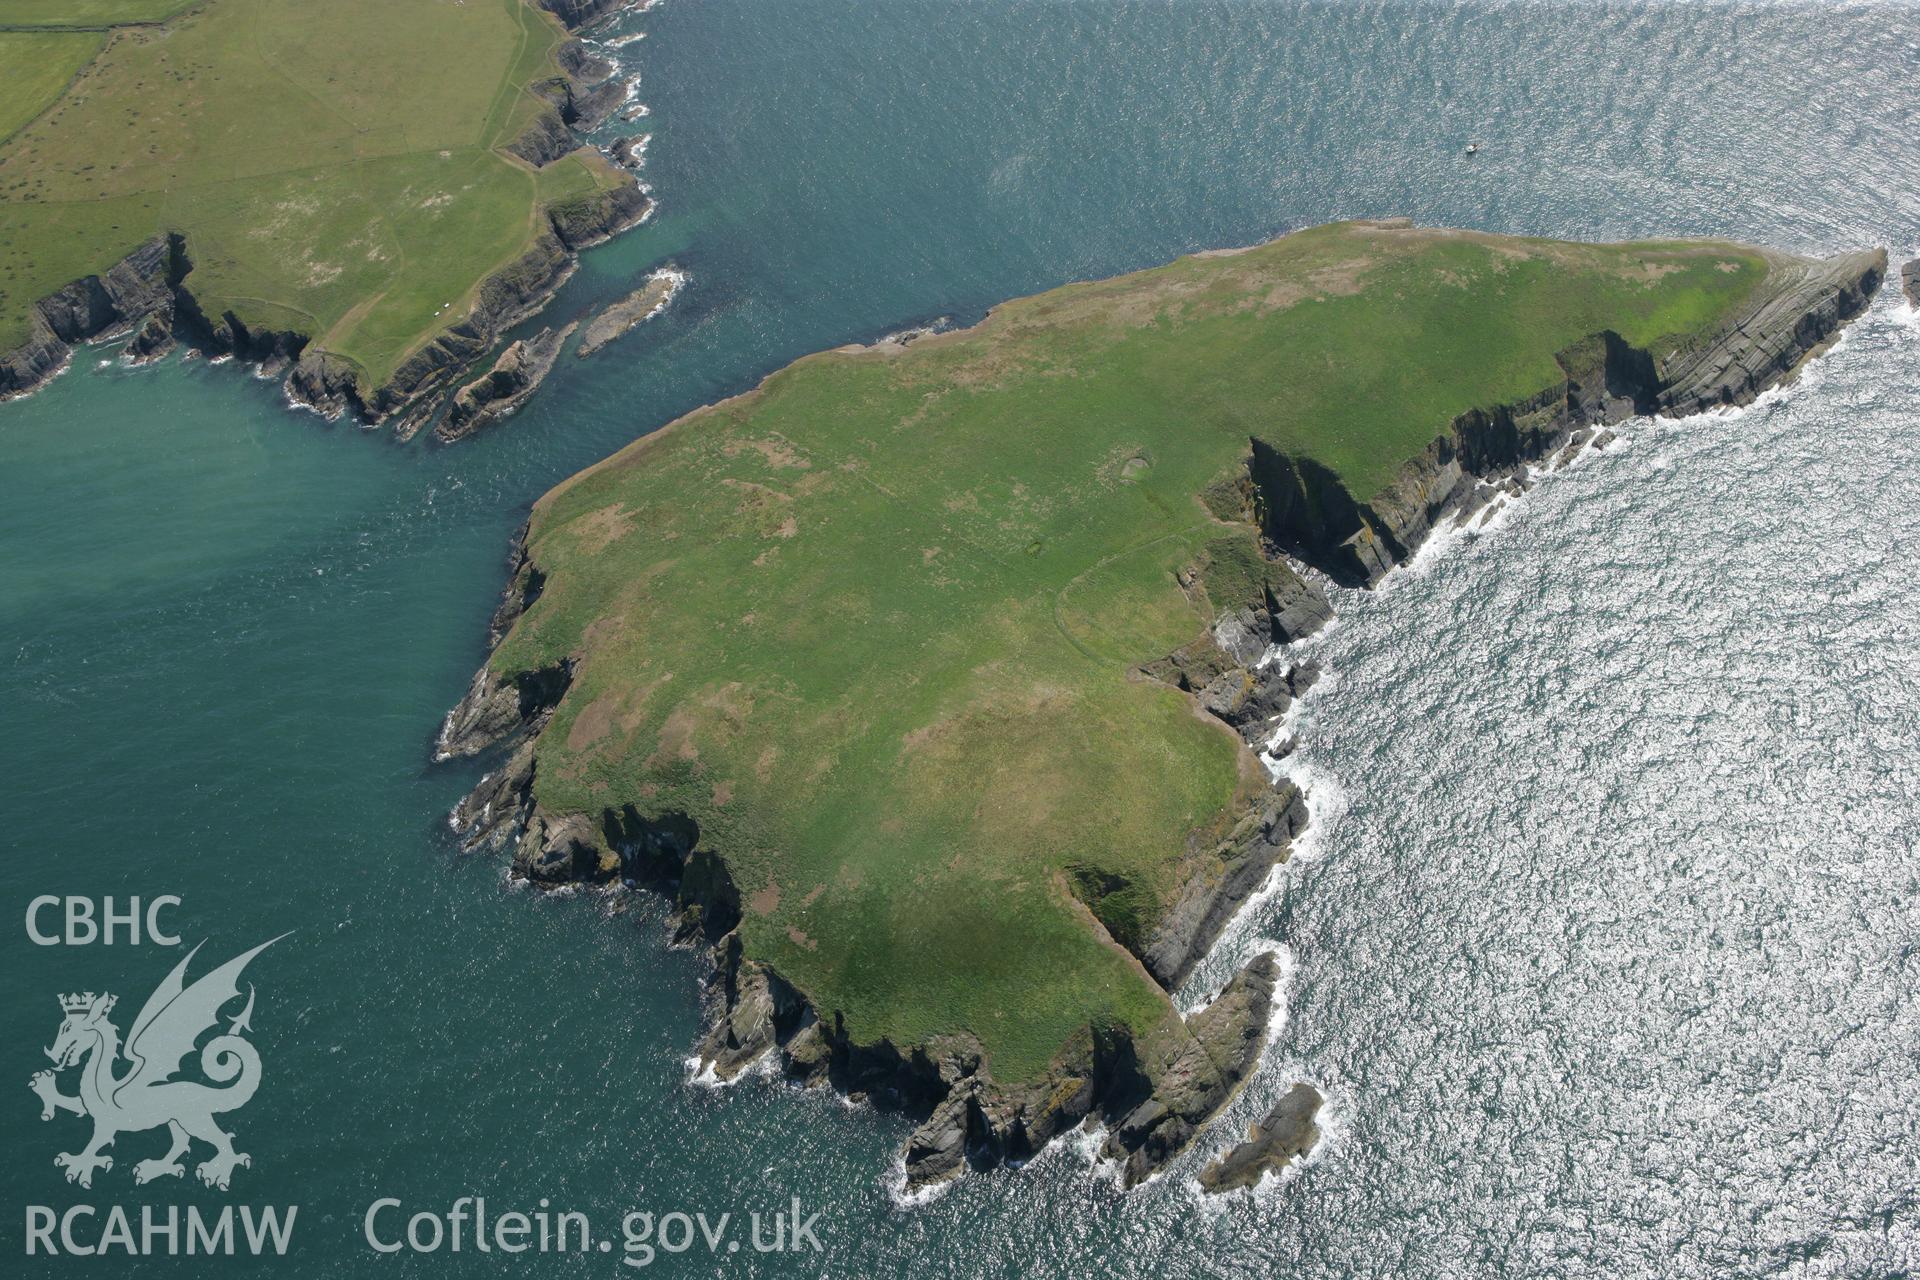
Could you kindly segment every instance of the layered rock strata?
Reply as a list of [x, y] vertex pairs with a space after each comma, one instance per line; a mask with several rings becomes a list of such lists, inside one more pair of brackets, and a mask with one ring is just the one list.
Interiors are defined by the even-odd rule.
[[1564, 379], [1522, 402], [1467, 410], [1380, 491], [1360, 501], [1324, 465], [1253, 441], [1249, 467], [1249, 511], [1276, 545], [1345, 584], [1370, 585], [1419, 547], [1438, 520], [1467, 515], [1496, 496], [1503, 481], [1569, 444], [1575, 432], [1647, 413], [1680, 416], [1749, 403], [1764, 389], [1784, 379], [1868, 306], [1888, 270], [1885, 250], [1871, 250], [1812, 261], [1782, 258], [1739, 318], [1699, 342], [1660, 353], [1636, 349], [1611, 332], [1597, 334], [1558, 355]]
[[434, 434], [446, 443], [459, 440], [513, 412], [532, 396], [552, 369], [563, 344], [577, 326], [571, 323], [559, 329], [545, 328], [533, 336], [509, 344], [486, 375], [463, 386], [454, 396], [449, 408]]
[[[1278, 970], [1272, 955], [1258, 955], [1206, 1006], [1145, 1033], [1090, 1025], [1068, 1041], [1038, 1078], [1011, 1084], [995, 1081], [972, 1037], [948, 1034], [919, 1045], [861, 1041], [776, 972], [744, 955], [738, 930], [742, 900], [722, 857], [701, 846], [699, 827], [682, 814], [644, 819], [629, 808], [595, 814], [546, 814], [534, 801], [535, 739], [573, 677], [566, 664], [506, 679], [483, 667], [441, 729], [437, 759], [500, 751], [502, 758], [450, 818], [468, 848], [511, 848], [513, 876], [540, 886], [619, 880], [656, 887], [674, 903], [676, 938], [705, 946], [713, 964], [699, 1055], [703, 1072], [724, 1081], [763, 1061], [794, 1081], [826, 1085], [923, 1118], [901, 1154], [907, 1190], [935, 1185], [973, 1166], [1025, 1158], [1090, 1117], [1105, 1125], [1104, 1153], [1132, 1186], [1165, 1166], [1236, 1092], [1256, 1064], [1274, 1001]], [[1258, 525], [1269, 541], [1257, 565], [1228, 572], [1205, 556], [1181, 575], [1181, 585], [1211, 602], [1214, 621], [1205, 634], [1138, 673], [1181, 689], [1251, 745], [1269, 745], [1278, 719], [1319, 674], [1312, 664], [1275, 661], [1272, 647], [1310, 634], [1332, 616], [1326, 592], [1277, 553], [1284, 549], [1336, 579], [1367, 586], [1416, 551], [1440, 520], [1469, 514], [1521, 486], [1528, 468], [1606, 439], [1605, 424], [1643, 412], [1687, 413], [1745, 401], [1789, 376], [1865, 307], [1886, 273], [1885, 253], [1858, 253], [1812, 263], [1786, 262], [1734, 323], [1681, 350], [1645, 352], [1601, 332], [1559, 355], [1563, 379], [1521, 403], [1465, 412], [1388, 486], [1362, 504], [1313, 461], [1281, 454], [1255, 439], [1242, 474], [1204, 497], [1228, 527]], [[1110, 938], [1100, 916], [1107, 885], [1074, 885], [1096, 931], [1128, 948], [1162, 989], [1178, 987], [1287, 852], [1308, 818], [1303, 796], [1285, 781], [1252, 795], [1227, 838], [1183, 861], [1184, 882], [1143, 939]], [[1313, 1145], [1320, 1095], [1300, 1084], [1238, 1145], [1200, 1175], [1209, 1191], [1251, 1185]], [[543, 579], [524, 551], [524, 532], [491, 633], [496, 644], [541, 591]], [[1222, 598], [1214, 593], [1221, 580], [1241, 584]]]
[[[190, 246], [181, 235], [156, 235], [105, 272], [78, 280], [36, 304], [28, 341], [0, 355], [0, 400], [31, 393], [65, 368], [76, 345], [134, 334], [125, 354], [136, 363], [156, 359], [178, 343], [210, 355], [235, 357], [272, 376], [284, 375], [288, 400], [332, 418], [349, 413], [370, 425], [389, 425], [397, 438], [406, 439], [435, 419], [449, 390], [516, 325], [537, 314], [572, 273], [581, 250], [604, 241], [646, 219], [652, 199], [638, 186], [624, 185], [544, 209], [540, 230], [524, 254], [480, 283], [467, 315], [417, 349], [384, 381], [370, 386], [359, 367], [338, 355], [313, 348], [310, 333], [254, 330], [233, 313], [207, 314], [192, 290]], [[613, 66], [575, 40], [560, 47], [561, 75], [534, 88], [550, 105], [506, 150], [539, 167], [580, 146], [574, 129], [593, 129], [624, 101], [624, 85], [608, 78]], [[625, 0], [555, 0], [543, 5], [574, 30], [632, 6]]]

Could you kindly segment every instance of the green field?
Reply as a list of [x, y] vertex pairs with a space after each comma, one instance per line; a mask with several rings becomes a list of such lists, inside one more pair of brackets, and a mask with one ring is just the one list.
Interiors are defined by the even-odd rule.
[[[541, 106], [525, 87], [556, 72], [552, 53], [565, 34], [549, 15], [520, 0], [210, 0], [163, 26], [123, 26], [63, 98], [0, 147], [0, 349], [27, 338], [31, 303], [81, 276], [103, 270], [157, 231], [182, 232], [194, 268], [187, 284], [209, 316], [231, 311], [251, 328], [296, 328], [379, 383], [413, 349], [464, 314], [474, 286], [530, 244], [542, 205], [628, 180], [588, 150], [537, 171], [497, 150]], [[125, 20], [180, 8], [162, 4], [31, 5], [12, 0], [20, 12], [88, 12]], [[100, 37], [63, 34], [12, 38], [77, 40]], [[0, 110], [17, 94], [9, 81]]]
[[161, 22], [204, 0], [0, 0], [0, 27], [99, 28], [127, 24]]
[[576, 662], [571, 687], [536, 743], [535, 797], [544, 814], [690, 815], [741, 891], [746, 954], [774, 968], [862, 1040], [913, 1044], [960, 1029], [979, 1037], [1002, 1083], [1033, 1077], [1076, 1028], [1118, 1021], [1143, 1032], [1168, 1013], [1168, 999], [1129, 955], [1097, 934], [1069, 887], [1088, 878], [1128, 888], [1102, 904], [1103, 920], [1127, 943], [1158, 919], [1190, 859], [1212, 848], [1261, 777], [1249, 752], [1186, 695], [1132, 672], [1201, 634], [1257, 552], [1253, 528], [1214, 519], [1198, 495], [1241, 471], [1250, 436], [1323, 461], [1358, 495], [1370, 495], [1467, 408], [1516, 400], [1561, 382], [1554, 353], [1606, 327], [1641, 345], [1717, 326], [1748, 298], [1769, 267], [1757, 252], [1722, 244], [1580, 245], [1351, 223], [1002, 305], [976, 329], [892, 347], [825, 353], [790, 365], [751, 394], [698, 412], [555, 489], [537, 504], [528, 545], [545, 587], [491, 660], [502, 675]]
[[106, 39], [105, 33], [77, 31], [0, 31], [0, 143], [42, 112], [64, 92], [76, 74], [96, 55]]

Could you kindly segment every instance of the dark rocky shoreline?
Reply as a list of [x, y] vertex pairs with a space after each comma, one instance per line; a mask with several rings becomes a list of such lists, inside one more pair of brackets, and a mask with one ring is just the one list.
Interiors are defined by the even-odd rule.
[[1291, 1087], [1261, 1121], [1252, 1126], [1248, 1139], [1213, 1161], [1199, 1176], [1200, 1185], [1208, 1192], [1218, 1193], [1257, 1185], [1267, 1172], [1280, 1170], [1316, 1145], [1320, 1134], [1315, 1119], [1324, 1101], [1318, 1090], [1302, 1082]]
[[1598, 334], [1558, 356], [1567, 380], [1520, 403], [1464, 412], [1385, 488], [1362, 503], [1317, 462], [1285, 456], [1255, 440], [1249, 464], [1248, 512], [1277, 547], [1345, 584], [1370, 586], [1413, 553], [1442, 518], [1467, 515], [1498, 498], [1500, 489], [1536, 461], [1556, 455], [1581, 433], [1640, 414], [1679, 416], [1749, 403], [1764, 390], [1784, 380], [1867, 307], [1888, 271], [1885, 250], [1871, 250], [1818, 260], [1775, 259], [1775, 279], [1738, 320], [1704, 342], [1662, 354], [1635, 349], [1611, 332]]
[[[1206, 1006], [1153, 1036], [1092, 1027], [1063, 1047], [1044, 1077], [1008, 1087], [991, 1079], [978, 1044], [963, 1034], [911, 1046], [855, 1041], [837, 1014], [818, 1011], [777, 973], [744, 957], [737, 932], [742, 900], [721, 859], [701, 847], [698, 826], [682, 815], [647, 821], [630, 809], [598, 815], [546, 815], [533, 803], [534, 740], [567, 687], [572, 672], [561, 667], [516, 681], [495, 680], [484, 668], [444, 724], [435, 748], [436, 761], [502, 750], [508, 757], [461, 802], [449, 820], [468, 850], [512, 848], [512, 877], [540, 887], [619, 882], [660, 892], [674, 904], [673, 941], [705, 947], [714, 965], [704, 998], [708, 1026], [697, 1052], [717, 1081], [732, 1080], [771, 1052], [788, 1080], [822, 1086], [925, 1118], [902, 1152], [908, 1190], [922, 1189], [976, 1167], [1026, 1159], [1092, 1114], [1108, 1128], [1104, 1156], [1118, 1163], [1127, 1186], [1144, 1180], [1187, 1147], [1203, 1123], [1231, 1099], [1256, 1066], [1273, 1005], [1278, 969], [1270, 953], [1256, 957]], [[1307, 815], [1298, 790], [1284, 782], [1256, 797], [1228, 837], [1197, 865], [1188, 890], [1138, 958], [1167, 990], [1184, 979], [1245, 901], [1284, 857]], [[524, 528], [516, 546], [507, 593], [489, 628], [495, 645], [541, 591], [542, 579], [524, 551]], [[1256, 602], [1229, 612], [1234, 622], [1262, 616]], [[1249, 637], [1243, 652], [1271, 643], [1277, 634]]]
[[575, 355], [580, 358], [587, 358], [624, 335], [665, 308], [677, 294], [685, 278], [681, 272], [669, 266], [652, 272], [639, 288], [622, 298], [608, 304], [587, 323]]
[[570, 323], [558, 329], [544, 328], [538, 333], [507, 346], [487, 374], [457, 390], [434, 435], [446, 443], [459, 440], [513, 412], [535, 393], [553, 367], [561, 347], [578, 325]]
[[[76, 347], [133, 334], [125, 355], [136, 364], [158, 359], [177, 346], [254, 365], [266, 376], [283, 376], [288, 401], [332, 418], [347, 414], [370, 426], [387, 426], [403, 441], [435, 419], [453, 386], [496, 346], [505, 331], [539, 313], [572, 274], [580, 252], [646, 220], [654, 205], [643, 187], [625, 185], [542, 210], [545, 225], [522, 257], [482, 281], [467, 315], [412, 354], [384, 383], [367, 388], [355, 364], [311, 347], [312, 335], [292, 331], [252, 330], [234, 314], [207, 315], [191, 290], [191, 245], [177, 232], [155, 236], [105, 272], [75, 281], [37, 304], [30, 341], [0, 355], [0, 401], [31, 394], [66, 368]], [[609, 77], [613, 68], [576, 38], [560, 46], [561, 75], [533, 88], [550, 106], [507, 150], [537, 167], [579, 148], [579, 132], [597, 127], [624, 100], [625, 88]], [[571, 30], [579, 30], [633, 6], [636, 0], [539, 0]]]
[[[549, 816], [533, 802], [534, 740], [572, 678], [565, 665], [504, 681], [483, 667], [441, 729], [436, 760], [500, 751], [507, 758], [458, 805], [450, 820], [468, 849], [512, 849], [512, 876], [540, 886], [618, 881], [655, 888], [673, 902], [675, 941], [706, 946], [713, 963], [698, 1059], [716, 1080], [729, 1080], [770, 1054], [783, 1075], [925, 1117], [902, 1151], [907, 1191], [930, 1187], [974, 1167], [1023, 1160], [1091, 1116], [1107, 1127], [1103, 1153], [1131, 1187], [1189, 1147], [1200, 1127], [1230, 1100], [1258, 1064], [1278, 974], [1272, 955], [1259, 955], [1173, 1034], [1156, 1037], [1090, 1027], [1064, 1046], [1041, 1079], [1007, 1087], [993, 1080], [970, 1036], [945, 1036], [925, 1045], [855, 1042], [836, 1013], [816, 1009], [777, 973], [744, 957], [737, 931], [742, 902], [721, 858], [700, 847], [698, 827], [682, 815], [646, 821], [634, 811]], [[1607, 440], [1606, 425], [1640, 413], [1684, 414], [1746, 402], [1792, 375], [1868, 306], [1887, 272], [1885, 252], [1871, 251], [1811, 262], [1779, 259], [1776, 279], [1736, 322], [1692, 348], [1655, 355], [1603, 332], [1561, 355], [1565, 380], [1518, 405], [1465, 412], [1383, 491], [1361, 504], [1317, 467], [1254, 444], [1243, 477], [1205, 496], [1222, 520], [1256, 524], [1269, 539], [1263, 577], [1252, 599], [1219, 601], [1215, 623], [1203, 637], [1139, 672], [1179, 688], [1254, 746], [1268, 742], [1279, 717], [1319, 674], [1311, 665], [1260, 664], [1272, 645], [1307, 636], [1333, 616], [1325, 592], [1283, 558], [1285, 552], [1338, 580], [1369, 587], [1418, 549], [1439, 522], [1470, 516], [1526, 485], [1528, 468]], [[1288, 851], [1307, 820], [1304, 798], [1284, 781], [1253, 798], [1227, 840], [1192, 865], [1186, 887], [1134, 954], [1167, 991], [1179, 986]], [[1312, 1146], [1320, 1094], [1302, 1083], [1200, 1178], [1209, 1192], [1253, 1185]], [[525, 550], [523, 528], [490, 638], [495, 645], [543, 586]]]

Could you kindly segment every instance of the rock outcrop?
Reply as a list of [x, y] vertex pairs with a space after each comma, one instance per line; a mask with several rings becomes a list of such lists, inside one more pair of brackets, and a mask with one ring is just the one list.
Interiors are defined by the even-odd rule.
[[554, 207], [547, 212], [554, 231], [568, 251], [575, 252], [601, 243], [641, 222], [652, 212], [652, 201], [645, 191], [634, 185], [624, 185]]
[[386, 382], [364, 394], [356, 370], [328, 352], [308, 352], [293, 369], [287, 384], [289, 397], [329, 415], [349, 411], [371, 424], [389, 424], [397, 438], [406, 440], [433, 419], [441, 398], [469, 368], [495, 346], [503, 332], [539, 312], [576, 268], [578, 250], [601, 242], [646, 218], [652, 203], [638, 188], [623, 186], [547, 209], [548, 227], [519, 259], [484, 280], [466, 317], [449, 327], [407, 358]]
[[[921, 1118], [900, 1157], [908, 1190], [935, 1185], [975, 1166], [1025, 1159], [1091, 1117], [1106, 1125], [1104, 1152], [1131, 1186], [1167, 1167], [1256, 1068], [1280, 975], [1273, 955], [1258, 955], [1205, 1007], [1147, 1028], [1088, 1025], [1062, 1045], [1044, 1072], [1026, 1080], [998, 1081], [971, 1036], [947, 1033], [916, 1045], [857, 1039], [842, 1017], [745, 952], [740, 895], [721, 856], [684, 813], [645, 817], [629, 807], [593, 814], [544, 812], [535, 799], [535, 741], [574, 676], [565, 665], [508, 679], [483, 667], [440, 731], [437, 759], [498, 751], [503, 760], [454, 811], [451, 823], [469, 848], [511, 848], [513, 877], [541, 886], [614, 881], [655, 887], [674, 903], [676, 939], [706, 945], [712, 964], [699, 1062], [717, 1080], [731, 1079], [758, 1063], [804, 1085], [826, 1085]], [[1465, 412], [1382, 492], [1360, 504], [1325, 470], [1255, 442], [1242, 470], [1203, 495], [1222, 531], [1179, 576], [1180, 586], [1213, 622], [1201, 636], [1137, 673], [1180, 689], [1252, 745], [1270, 740], [1278, 717], [1320, 674], [1312, 663], [1274, 660], [1271, 646], [1307, 636], [1332, 616], [1326, 592], [1275, 553], [1286, 546], [1335, 577], [1368, 585], [1418, 547], [1438, 520], [1492, 500], [1529, 463], [1603, 439], [1604, 423], [1649, 410], [1680, 412], [1747, 400], [1790, 374], [1864, 307], [1885, 273], [1885, 255], [1864, 254], [1789, 266], [1735, 324], [1685, 350], [1646, 353], [1605, 332], [1560, 353], [1563, 381], [1520, 404]], [[1308, 818], [1303, 795], [1285, 782], [1252, 789], [1228, 832], [1187, 852], [1171, 902], [1134, 937], [1122, 913], [1102, 911], [1128, 889], [1092, 869], [1068, 888], [1090, 911], [1089, 927], [1130, 952], [1164, 991], [1184, 982], [1239, 908], [1285, 856]], [[1320, 1094], [1300, 1084], [1200, 1179], [1209, 1191], [1252, 1185], [1313, 1145]], [[521, 546], [492, 633], [496, 643], [542, 590], [543, 580]]]
[[599, 127], [626, 101], [626, 88], [624, 82], [601, 79], [593, 82], [584, 81], [569, 75], [559, 75], [529, 86], [529, 91], [544, 101], [568, 125], [583, 132], [589, 132]]
[[1385, 488], [1362, 503], [1324, 466], [1253, 439], [1249, 473], [1263, 530], [1273, 542], [1342, 583], [1370, 585], [1422, 544], [1436, 522], [1451, 514], [1465, 514], [1494, 497], [1500, 481], [1564, 447], [1577, 430], [1651, 412], [1682, 415], [1749, 402], [1833, 338], [1845, 323], [1865, 310], [1888, 270], [1883, 249], [1813, 261], [1780, 260], [1742, 315], [1719, 332], [1688, 347], [1660, 353], [1637, 350], [1613, 333], [1599, 333], [1559, 355], [1565, 380], [1522, 402], [1464, 412]]
[[538, 112], [515, 139], [505, 146], [505, 150], [538, 169], [573, 153], [579, 142], [559, 112], [549, 107]]
[[133, 364], [145, 364], [161, 358], [172, 351], [175, 345], [174, 327], [175, 319], [171, 302], [163, 303], [146, 317], [125, 348], [125, 358]]
[[600, 84], [613, 75], [617, 68], [614, 62], [592, 51], [585, 41], [576, 38], [567, 41], [556, 51], [556, 61], [568, 78], [577, 84], [587, 86]]
[[610, 147], [609, 153], [614, 162], [622, 167], [631, 171], [637, 171], [645, 167], [646, 152], [651, 142], [651, 134], [641, 133], [621, 140]]
[[[284, 375], [288, 400], [329, 417], [352, 414], [370, 425], [386, 425], [403, 441], [432, 422], [449, 390], [496, 345], [504, 332], [540, 311], [574, 270], [578, 253], [635, 225], [651, 214], [652, 200], [638, 184], [624, 184], [548, 207], [541, 214], [545, 226], [522, 256], [483, 281], [467, 314], [410, 354], [387, 380], [374, 386], [350, 360], [310, 346], [310, 334], [253, 330], [231, 312], [208, 316], [193, 294], [189, 247], [179, 235], [156, 236], [103, 274], [77, 280], [36, 305], [29, 341], [0, 355], [0, 399], [31, 393], [67, 366], [74, 345], [135, 332], [126, 353], [135, 362], [156, 359], [177, 344], [255, 364], [268, 376]], [[572, 127], [593, 128], [624, 100], [624, 85], [608, 78], [613, 66], [572, 40], [558, 55], [565, 73], [534, 88], [551, 102], [505, 150], [538, 167], [580, 147]], [[571, 26], [595, 21], [623, 5], [582, 3], [547, 6]]]
[[1239, 820], [1229, 837], [1190, 869], [1180, 891], [1138, 951], [1143, 964], [1161, 986], [1171, 991], [1182, 983], [1213, 946], [1228, 923], [1290, 852], [1292, 840], [1307, 828], [1308, 814], [1304, 795], [1291, 783], [1281, 782], [1268, 789]]
[[1920, 259], [1916, 259], [1905, 264], [1901, 271], [1903, 291], [1909, 305], [1920, 309]]
[[573, 130], [585, 132], [599, 127], [625, 100], [625, 84], [610, 80], [616, 64], [592, 52], [583, 41], [574, 38], [560, 46], [555, 57], [563, 73], [531, 86], [529, 90], [547, 104], [504, 149], [538, 168], [572, 153], [580, 144]]
[[[174, 293], [186, 269], [177, 238], [161, 235], [144, 243], [106, 272], [73, 282], [34, 306], [31, 338], [21, 346], [0, 355], [0, 400], [32, 392], [66, 366], [75, 345], [121, 334], [163, 311], [171, 318]], [[161, 340], [157, 334], [146, 340], [143, 350], [153, 352]]]
[[1296, 1083], [1260, 1121], [1252, 1126], [1248, 1139], [1232, 1148], [1202, 1171], [1198, 1180], [1205, 1191], [1218, 1193], [1257, 1185], [1266, 1174], [1279, 1171], [1312, 1149], [1321, 1135], [1315, 1120], [1324, 1101], [1318, 1091], [1306, 1083]]
[[623, 10], [640, 6], [639, 0], [538, 0], [540, 7], [555, 15], [569, 30], [577, 31], [585, 29], [605, 20]]
[[663, 309], [673, 299], [684, 281], [684, 276], [671, 267], [653, 273], [639, 289], [608, 305], [588, 323], [575, 354], [582, 358], [590, 356]]
[[[1236, 554], [1224, 574], [1213, 564], [1195, 565], [1181, 579], [1190, 590], [1205, 585], [1210, 600], [1222, 590], [1215, 578], [1229, 578], [1239, 594], [1219, 601], [1217, 619], [1207, 632], [1168, 656], [1141, 667], [1142, 674], [1194, 694], [1202, 708], [1229, 724], [1252, 746], [1260, 747], [1271, 734], [1272, 726], [1314, 677], [1284, 664], [1261, 665], [1272, 647], [1306, 638], [1334, 616], [1324, 590], [1271, 552], [1260, 552], [1248, 578], [1248, 555], [1226, 538], [1214, 546]], [[1242, 489], [1218, 490], [1209, 497], [1215, 511], [1225, 519], [1250, 523], [1258, 519], [1250, 484]]]
[[1273, 954], [1263, 952], [1242, 969], [1213, 1001], [1184, 1020], [1185, 1036], [1151, 1036], [1141, 1046], [1130, 1091], [1117, 1090], [1104, 1109], [1120, 1115], [1111, 1125], [1103, 1155], [1122, 1162], [1123, 1182], [1130, 1187], [1138, 1184], [1187, 1147], [1201, 1126], [1231, 1099], [1256, 1066], [1265, 1041], [1279, 970]]
[[956, 1034], [906, 1051], [885, 1042], [865, 1046], [851, 1040], [838, 1016], [823, 1023], [800, 994], [764, 968], [742, 959], [736, 933], [728, 933], [713, 947], [714, 973], [708, 991], [709, 1029], [699, 1048], [705, 1068], [724, 1081], [769, 1056], [786, 1077], [802, 1084], [828, 1085], [888, 1107], [925, 1114], [901, 1152], [905, 1189], [914, 1192], [951, 1179], [967, 1169], [1027, 1158], [1092, 1115], [1109, 1128], [1102, 1156], [1116, 1163], [1128, 1187], [1147, 1179], [1188, 1146], [1199, 1128], [1232, 1098], [1257, 1065], [1273, 1007], [1278, 968], [1271, 954], [1258, 955], [1207, 1006], [1184, 1019], [1175, 1017], [1138, 1038], [1093, 1028], [1068, 1043], [1041, 1077], [1010, 1086], [994, 1081], [975, 1042]]
[[533, 336], [508, 345], [487, 374], [465, 385], [454, 396], [448, 412], [436, 430], [436, 437], [448, 442], [459, 440], [513, 412], [531, 396], [551, 370], [565, 341], [577, 326], [569, 324], [559, 329], [545, 328]]

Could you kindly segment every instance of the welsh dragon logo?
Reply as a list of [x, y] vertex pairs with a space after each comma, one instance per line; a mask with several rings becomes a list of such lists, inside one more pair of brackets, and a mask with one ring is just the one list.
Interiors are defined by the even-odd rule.
[[[56, 1067], [34, 1073], [29, 1086], [43, 1100], [42, 1120], [50, 1120], [59, 1110], [92, 1118], [94, 1135], [80, 1152], [55, 1155], [54, 1163], [65, 1170], [67, 1180], [90, 1189], [95, 1171], [112, 1169], [114, 1161], [104, 1153], [119, 1134], [167, 1126], [172, 1144], [162, 1157], [138, 1161], [132, 1172], [137, 1185], [162, 1177], [184, 1177], [183, 1159], [196, 1139], [214, 1148], [212, 1156], [196, 1167], [197, 1176], [207, 1185], [227, 1190], [235, 1167], [251, 1165], [250, 1156], [236, 1149], [214, 1117], [243, 1107], [256, 1093], [262, 1072], [259, 1054], [242, 1033], [249, 1032], [255, 992], [249, 983], [245, 1008], [199, 1050], [200, 1071], [212, 1084], [174, 1078], [204, 1032], [217, 1028], [222, 1007], [239, 996], [238, 981], [247, 964], [279, 937], [250, 950], [186, 985], [186, 970], [200, 948], [197, 944], [149, 997], [134, 1020], [123, 1047], [118, 1030], [109, 1018], [117, 997], [89, 992], [60, 996], [63, 1019], [53, 1046], [45, 1051]], [[59, 1092], [55, 1073], [80, 1065], [79, 1092], [70, 1096]]]

